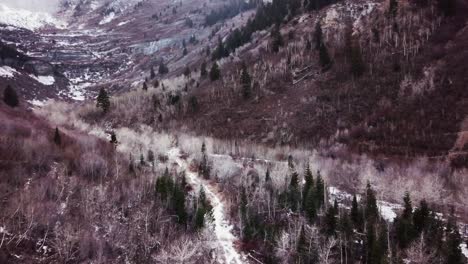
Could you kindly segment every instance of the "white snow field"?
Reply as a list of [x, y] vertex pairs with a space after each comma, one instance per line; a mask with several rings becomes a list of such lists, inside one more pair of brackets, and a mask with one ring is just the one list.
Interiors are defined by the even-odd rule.
[[0, 3], [0, 24], [10, 25], [15, 27], [22, 28], [34, 31], [48, 25], [53, 26], [59, 28], [65, 28], [68, 24], [55, 18], [51, 15], [47, 13], [43, 12], [33, 12], [28, 10], [16, 8], [10, 8], [4, 4]]

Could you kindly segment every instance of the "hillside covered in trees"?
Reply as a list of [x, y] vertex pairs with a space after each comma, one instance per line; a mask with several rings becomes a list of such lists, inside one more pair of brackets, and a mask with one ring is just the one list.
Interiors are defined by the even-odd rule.
[[[0, 52], [0, 98], [0, 263], [167, 263], [274, 264], [278, 263], [435, 264], [468, 264], [468, 97], [467, 84], [468, 2], [460, 0], [310, 0], [157, 2], [151, 1], [76, 1], [63, 1], [59, 16], [70, 16], [70, 28], [40, 31], [18, 30], [15, 34], [55, 39], [70, 38], [77, 42], [66, 49], [51, 42], [27, 42], [32, 45], [56, 48], [53, 59], [38, 59], [20, 45], [3, 44], [3, 38], [15, 39], [2, 33]], [[23, 65], [38, 60], [36, 67], [53, 67], [54, 81], [67, 82], [74, 73], [86, 72], [90, 93], [79, 93], [81, 102], [71, 100], [58, 82], [47, 86], [48, 78]], [[31, 80], [39, 80], [58, 96], [48, 101], [32, 97], [42, 94], [40, 85], [28, 90]], [[91, 33], [105, 45], [106, 55], [96, 52]], [[113, 43], [112, 49], [100, 38], [104, 27]], [[82, 83], [69, 83], [74, 90]], [[82, 54], [79, 45], [90, 50]], [[63, 55], [62, 64], [55, 63]]]

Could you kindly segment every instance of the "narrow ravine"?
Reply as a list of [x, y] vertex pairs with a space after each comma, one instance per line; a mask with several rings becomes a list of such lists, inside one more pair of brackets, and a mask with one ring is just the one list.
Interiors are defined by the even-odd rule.
[[226, 264], [236, 264], [247, 263], [242, 253], [237, 250], [233, 243], [238, 239], [232, 232], [233, 227], [227, 219], [226, 214], [222, 200], [219, 195], [209, 183], [203, 179], [199, 178], [198, 174], [190, 171], [188, 161], [181, 158], [181, 151], [177, 148], [173, 148], [168, 152], [169, 160], [176, 163], [183, 170], [185, 170], [188, 181], [194, 188], [194, 190], [199, 190], [201, 186], [206, 194], [208, 199], [213, 207], [213, 215], [214, 219], [213, 223], [215, 236], [223, 252], [225, 261]]

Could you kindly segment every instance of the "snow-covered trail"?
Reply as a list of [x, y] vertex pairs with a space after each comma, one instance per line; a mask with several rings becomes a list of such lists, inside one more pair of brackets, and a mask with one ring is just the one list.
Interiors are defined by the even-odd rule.
[[213, 222], [216, 239], [223, 251], [226, 264], [238, 264], [247, 263], [244, 256], [235, 248], [234, 243], [238, 238], [232, 233], [233, 226], [229, 224], [228, 220], [226, 218], [226, 214], [222, 200], [212, 186], [206, 181], [198, 177], [196, 173], [190, 171], [189, 166], [187, 161], [181, 158], [181, 153], [179, 148], [173, 148], [168, 153], [169, 159], [177, 164], [183, 170], [185, 170], [188, 182], [197, 190], [203, 187], [207, 197], [213, 207], [213, 214], [214, 220]]

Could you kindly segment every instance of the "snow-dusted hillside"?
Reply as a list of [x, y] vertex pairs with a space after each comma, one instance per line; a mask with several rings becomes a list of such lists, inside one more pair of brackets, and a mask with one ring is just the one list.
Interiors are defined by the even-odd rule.
[[22, 28], [30, 30], [36, 30], [47, 26], [59, 28], [65, 28], [67, 25], [67, 23], [58, 19], [50, 14], [43, 12], [33, 12], [28, 10], [8, 7], [7, 5], [0, 3], [0, 24], [10, 25], [16, 27]]

